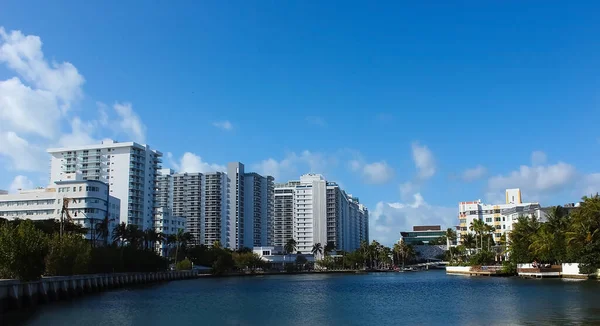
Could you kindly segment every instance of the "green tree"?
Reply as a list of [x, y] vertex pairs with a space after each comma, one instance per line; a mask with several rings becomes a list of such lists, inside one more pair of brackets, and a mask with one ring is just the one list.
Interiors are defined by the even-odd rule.
[[297, 244], [296, 240], [292, 238], [287, 241], [284, 247], [285, 252], [289, 254], [295, 252], [297, 248]]
[[185, 270], [191, 270], [192, 268], [192, 262], [186, 258], [186, 259], [183, 260], [176, 263], [176, 270], [180, 271]]
[[597, 272], [600, 267], [600, 196], [597, 194], [590, 197], [583, 197], [581, 205], [572, 212], [572, 221], [569, 230], [566, 234], [566, 239], [571, 255], [579, 264], [580, 273], [585, 274], [592, 274]]
[[509, 250], [511, 262], [516, 264], [523, 263], [528, 263], [534, 260], [533, 254], [530, 250], [530, 247], [533, 241], [533, 237], [539, 227], [539, 223], [535, 217], [519, 216], [516, 223], [513, 223], [511, 232], [509, 238]]
[[48, 243], [46, 235], [43, 232], [36, 228], [31, 220], [21, 221], [18, 226], [10, 226], [7, 222], [0, 226], [0, 277], [5, 278], [16, 278], [22, 281], [27, 281], [36, 280], [40, 278], [45, 269], [45, 263], [44, 259], [48, 251]]
[[122, 247], [127, 239], [128, 235], [128, 231], [127, 226], [125, 222], [123, 222], [118, 225], [115, 228], [113, 232], [112, 240], [117, 243]]
[[[470, 226], [470, 230], [475, 233], [475, 241], [476, 241], [475, 245], [477, 250], [478, 250], [483, 247], [483, 235], [485, 227], [485, 223], [480, 219], [476, 219], [471, 222]], [[480, 236], [479, 247], [477, 241], [477, 236]]]
[[50, 249], [48, 254], [46, 257], [46, 273], [49, 275], [60, 276], [64, 276], [80, 274], [84, 274], [88, 272], [91, 256], [91, 248], [86, 244], [86, 240], [80, 235], [66, 233], [61, 238], [58, 234], [54, 234], [50, 241]]
[[318, 257], [318, 256], [322, 255], [323, 251], [323, 247], [322, 247], [321, 243], [315, 243], [312, 248], [311, 253], [316, 256]]
[[323, 247], [323, 252], [327, 255], [331, 252], [335, 250], [335, 245], [333, 241], [328, 241], [324, 248]]

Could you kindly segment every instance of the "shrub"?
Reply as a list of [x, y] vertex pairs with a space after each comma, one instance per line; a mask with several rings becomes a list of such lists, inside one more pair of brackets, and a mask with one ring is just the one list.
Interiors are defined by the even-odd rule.
[[184, 260], [177, 262], [176, 266], [176, 270], [180, 271], [185, 270], [191, 270], [192, 268], [192, 262], [186, 258]]
[[62, 276], [79, 274], [83, 274], [88, 272], [91, 255], [91, 250], [87, 241], [77, 234], [66, 234], [61, 237], [57, 234], [54, 235], [50, 241], [50, 251], [46, 258], [46, 273], [49, 275]]
[[487, 265], [495, 262], [494, 261], [495, 256], [492, 252], [485, 250], [483, 250], [471, 256], [470, 261], [470, 265], [474, 266], [475, 265]]
[[517, 264], [511, 261], [504, 261], [502, 264], [502, 272], [506, 274], [516, 274], [517, 272]]
[[0, 277], [5, 278], [16, 278], [22, 281], [30, 281], [39, 279], [44, 271], [45, 267], [44, 258], [48, 251], [48, 242], [44, 233], [36, 228], [30, 220], [24, 220], [16, 227], [9, 226], [7, 222], [0, 226]]

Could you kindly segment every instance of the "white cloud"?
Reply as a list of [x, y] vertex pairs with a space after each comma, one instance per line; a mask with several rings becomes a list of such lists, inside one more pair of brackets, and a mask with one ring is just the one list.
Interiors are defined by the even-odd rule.
[[105, 105], [98, 104], [98, 119], [87, 121], [67, 113], [71, 106], [83, 97], [82, 86], [86, 80], [71, 63], [65, 62], [60, 63], [47, 61], [42, 50], [42, 42], [39, 36], [25, 35], [19, 31], [7, 32], [0, 26], [0, 62], [17, 75], [0, 81], [0, 158], [6, 161], [5, 168], [12, 170], [39, 172], [47, 172], [49, 156], [44, 149], [51, 147], [96, 143], [97, 139], [112, 138], [123, 133], [137, 141], [144, 142], [145, 127], [129, 103], [116, 103], [109, 114]]
[[490, 178], [488, 182], [488, 186], [490, 190], [502, 190], [508, 188], [520, 188], [525, 192], [537, 193], [542, 192], [546, 192], [562, 188], [576, 180], [577, 174], [575, 167], [566, 163], [560, 162], [554, 165], [538, 166], [521, 166], [518, 170], [513, 171], [506, 175], [498, 175]]
[[297, 179], [300, 174], [311, 173], [316, 173], [325, 174], [330, 167], [337, 165], [338, 161], [335, 155], [328, 155], [305, 150], [300, 153], [292, 152], [288, 153], [285, 158], [279, 161], [275, 159], [271, 158], [266, 159], [258, 163], [250, 165], [252, 169], [260, 174], [273, 176], [276, 180], [281, 181], [288, 179]]
[[41, 136], [45, 138], [52, 138], [57, 134], [61, 113], [56, 96], [47, 90], [33, 89], [23, 84], [19, 78], [15, 77], [4, 81], [0, 81], [0, 121], [3, 125], [2, 129], [17, 131], [24, 134], [31, 134]]
[[306, 119], [306, 121], [310, 124], [321, 127], [325, 127], [327, 124], [325, 120], [321, 117], [317, 116], [308, 116]]
[[541, 151], [533, 151], [531, 155], [531, 162], [533, 166], [536, 166], [545, 164], [547, 160], [547, 157], [545, 153]]
[[95, 131], [96, 128], [93, 122], [84, 122], [78, 117], [76, 117], [71, 120], [71, 132], [64, 134], [59, 138], [58, 142], [61, 147], [80, 146], [99, 143], [100, 141], [96, 139], [91, 136]]
[[397, 202], [392, 203], [386, 202], [379, 202], [371, 213], [370, 224], [370, 238], [378, 240], [381, 244], [391, 245], [400, 239], [400, 231], [410, 231], [414, 225], [441, 225], [443, 229], [450, 227], [454, 227], [457, 222], [457, 209], [452, 207], [433, 206], [426, 203], [426, 202], [419, 192], [412, 196], [412, 201], [407, 203]]
[[233, 129], [233, 126], [231, 122], [227, 120], [223, 121], [213, 122], [213, 126], [224, 130], [229, 131]]
[[28, 177], [21, 175], [17, 175], [12, 182], [9, 187], [9, 192], [12, 193], [16, 193], [20, 190], [28, 190], [33, 188], [33, 183]]
[[477, 165], [476, 167], [465, 170], [462, 174], [462, 179], [465, 181], [470, 182], [478, 179], [484, 176], [487, 171], [486, 168], [480, 165]]
[[578, 189], [581, 189], [581, 196], [589, 196], [594, 195], [600, 192], [600, 173], [593, 173], [584, 176], [578, 185]]
[[436, 170], [435, 162], [434, 157], [432, 153], [429, 148], [425, 145], [421, 145], [417, 142], [412, 142], [412, 156], [418, 172], [418, 177], [421, 179], [429, 179], [435, 174]]
[[217, 164], [204, 162], [201, 157], [193, 153], [189, 152], [185, 152], [182, 156], [179, 161], [174, 160], [172, 153], [168, 152], [166, 157], [169, 164], [172, 168], [178, 172], [197, 173], [202, 173], [220, 171], [226, 171], [226, 167], [222, 165]]
[[15, 71], [38, 89], [46, 90], [55, 95], [62, 103], [62, 107], [65, 111], [74, 100], [79, 99], [82, 95], [81, 87], [85, 81], [83, 77], [71, 63], [67, 62], [59, 63], [53, 61], [51, 65], [47, 62], [42, 51], [42, 42], [39, 36], [31, 35], [25, 35], [19, 31], [6, 32], [3, 27], [0, 27], [0, 61], [6, 63], [9, 68]]
[[394, 170], [384, 161], [379, 162], [374, 162], [369, 164], [365, 164], [362, 168], [362, 174], [364, 179], [366, 183], [373, 184], [382, 184], [387, 182], [391, 180], [394, 176]]
[[122, 130], [134, 141], [144, 143], [145, 141], [146, 126], [142, 122], [138, 114], [134, 112], [131, 103], [115, 103], [113, 107], [116, 112], [121, 120], [119, 125]]
[[6, 132], [0, 132], [0, 155], [9, 158], [9, 165], [4, 167], [13, 170], [36, 172], [47, 172], [48, 168], [49, 158], [45, 152], [45, 148], [41, 148], [37, 145], [31, 144], [26, 140], [20, 137], [15, 132], [10, 131]]

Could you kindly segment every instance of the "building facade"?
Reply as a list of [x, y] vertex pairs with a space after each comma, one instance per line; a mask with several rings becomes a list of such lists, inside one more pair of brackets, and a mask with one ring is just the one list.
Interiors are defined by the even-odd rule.
[[505, 204], [485, 204], [480, 201], [459, 202], [459, 224], [457, 227], [459, 242], [461, 244], [461, 238], [469, 232], [471, 232], [470, 227], [474, 220], [480, 219], [486, 224], [494, 227], [493, 239], [497, 242], [501, 240], [504, 234], [510, 233], [513, 223], [516, 222], [519, 215], [534, 215], [540, 219], [543, 219], [544, 215], [539, 203], [523, 203], [521, 197], [521, 193], [520, 189], [507, 189], [505, 193]]
[[411, 245], [419, 245], [428, 244], [432, 241], [436, 240], [443, 236], [447, 233], [442, 229], [440, 225], [434, 225], [432, 226], [413, 226], [413, 231], [405, 231], [401, 232], [401, 238], [406, 244]]
[[227, 242], [223, 244], [229, 248], [242, 248], [246, 246], [244, 243], [245, 233], [245, 184], [244, 186], [245, 176], [244, 165], [239, 162], [232, 162], [227, 165], [228, 197], [228, 213], [225, 221], [227, 233]]
[[202, 227], [204, 212], [204, 199], [203, 175], [200, 173], [178, 173], [172, 175], [173, 183], [173, 190], [172, 194], [173, 200], [173, 215], [177, 217], [183, 217], [186, 221], [186, 227], [185, 231], [192, 235], [195, 244], [202, 244]]
[[229, 224], [226, 220], [228, 214], [228, 203], [227, 199], [228, 193], [227, 188], [228, 184], [227, 179], [227, 175], [223, 172], [212, 172], [203, 174], [204, 180], [204, 214], [203, 221], [200, 226], [201, 228], [201, 243], [207, 245], [212, 245], [218, 240], [222, 246], [226, 246], [230, 241], [231, 233], [228, 228]]
[[108, 217], [110, 234], [118, 223], [121, 206], [119, 199], [108, 194], [108, 188], [105, 183], [95, 180], [83, 180], [80, 174], [70, 173], [63, 175], [63, 180], [54, 182], [50, 187], [30, 190], [21, 190], [16, 194], [0, 193], [0, 217], [10, 220], [19, 219], [44, 220], [52, 219], [60, 221], [63, 206], [65, 201], [68, 214], [63, 217], [69, 219], [87, 229], [86, 239], [100, 242], [105, 240], [94, 232], [99, 224]]
[[296, 207], [295, 204], [295, 198], [296, 186], [300, 183], [291, 181], [287, 183], [275, 185], [274, 194], [273, 226], [273, 246], [283, 248], [290, 239], [294, 239], [294, 223]]
[[311, 253], [314, 244], [320, 243], [323, 247], [332, 242], [337, 250], [351, 251], [360, 247], [361, 241], [369, 241], [368, 232], [368, 211], [364, 205], [360, 204], [358, 199], [349, 195], [334, 182], [327, 182], [321, 174], [304, 174], [299, 180], [275, 185], [274, 198], [274, 246], [284, 246], [290, 238], [297, 242], [297, 251], [303, 253]]
[[63, 148], [49, 149], [48, 151], [51, 155], [51, 167], [50, 178], [51, 182], [63, 180], [65, 175], [71, 173], [80, 173], [84, 180], [95, 180], [107, 183], [110, 188], [110, 195], [120, 199], [121, 203], [120, 222], [137, 225], [140, 229], [145, 230], [153, 227], [155, 178], [161, 162], [162, 153], [152, 149], [147, 145], [143, 145], [133, 142], [126, 142], [122, 143], [111, 140], [104, 140], [101, 144]]
[[274, 210], [274, 178], [269, 176], [265, 177], [256, 173], [246, 173], [244, 177], [244, 187], [245, 191], [244, 198], [244, 246], [249, 248], [273, 246], [274, 238], [274, 222], [273, 218]]

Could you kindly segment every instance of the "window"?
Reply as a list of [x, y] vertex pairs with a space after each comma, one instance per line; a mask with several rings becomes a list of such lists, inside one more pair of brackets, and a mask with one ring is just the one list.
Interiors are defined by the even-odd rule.
[[498, 222], [502, 221], [501, 220], [501, 218], [499, 217], [495, 217], [495, 221]]
[[82, 186], [79, 186], [79, 190], [81, 193], [82, 189]]
[[486, 218], [486, 223], [491, 223], [492, 222], [492, 218]]

